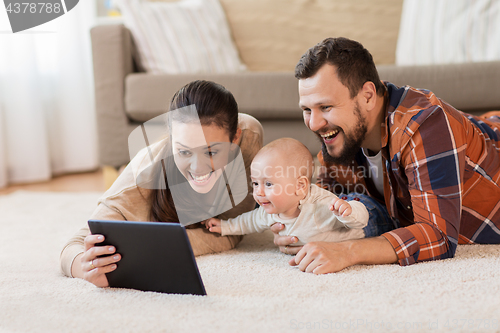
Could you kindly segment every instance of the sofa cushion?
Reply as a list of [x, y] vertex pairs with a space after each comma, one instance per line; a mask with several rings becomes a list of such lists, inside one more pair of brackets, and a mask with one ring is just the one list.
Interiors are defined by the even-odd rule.
[[[260, 120], [269, 119], [302, 119], [302, 113], [298, 105], [298, 84], [292, 73], [255, 73], [186, 75], [153, 75], [142, 73], [135, 73], [127, 76], [126, 80], [125, 109], [128, 116], [133, 120], [143, 122], [167, 111], [170, 100], [174, 93], [182, 86], [196, 79], [205, 79], [214, 81], [223, 85], [233, 93], [238, 103], [240, 112], [248, 113]], [[496, 110], [500, 108], [500, 100], [496, 93], [500, 88], [500, 61], [492, 62], [428, 66], [405, 66], [381, 65], [377, 67], [382, 80], [386, 80], [400, 86], [407, 85], [431, 90], [439, 97], [458, 109], [466, 112], [475, 113], [491, 110]]]
[[132, 120], [144, 122], [168, 110], [169, 104], [172, 97], [182, 86], [194, 80], [203, 79], [214, 81], [224, 86], [233, 93], [241, 112], [250, 114], [260, 120], [265, 119], [302, 119], [302, 112], [298, 105], [299, 100], [298, 93], [298, 82], [292, 73], [247, 73], [233, 74], [202, 74], [154, 75], [143, 73], [129, 74], [126, 78], [125, 111]]
[[153, 2], [138, 0], [121, 0], [117, 2], [123, 15], [123, 19], [126, 25], [132, 32], [137, 46], [141, 67], [146, 71], [152, 73], [231, 73], [247, 69], [240, 60], [237, 49], [233, 42], [224, 11], [218, 0], [184, 0], [171, 3]]
[[495, 110], [500, 109], [500, 99], [497, 92], [500, 91], [500, 61], [492, 62], [470, 63], [460, 64], [415, 66], [396, 66], [385, 65], [377, 67], [381, 79], [389, 81], [399, 86], [408, 85], [418, 88], [424, 88], [430, 90], [438, 97], [447, 102], [459, 110], [470, 113], [480, 113], [484, 111]]
[[298, 60], [308, 49], [325, 38], [344, 36], [361, 42], [372, 54], [377, 64], [392, 64], [395, 60], [395, 51], [396, 47], [403, 0], [377, 0], [375, 5], [373, 0], [340, 1], [320, 0], [220, 0], [226, 14], [236, 45], [239, 50], [241, 58], [250, 71], [293, 71]]

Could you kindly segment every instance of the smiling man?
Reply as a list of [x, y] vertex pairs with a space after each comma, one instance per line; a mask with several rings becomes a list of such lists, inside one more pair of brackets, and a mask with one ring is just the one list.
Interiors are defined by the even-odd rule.
[[[355, 264], [376, 264], [397, 263], [407, 265], [423, 261], [449, 258], [454, 256], [457, 244], [488, 243], [500, 243], [500, 155], [499, 151], [500, 117], [482, 118], [462, 113], [440, 99], [428, 90], [397, 86], [380, 80], [371, 55], [360, 43], [344, 38], [328, 38], [307, 51], [296, 66], [295, 75], [299, 80], [300, 106], [303, 110], [305, 125], [319, 136], [323, 149], [318, 155], [322, 170], [318, 177], [318, 185], [335, 192], [364, 191], [385, 206], [397, 228], [378, 237], [334, 243], [318, 242], [309, 243], [302, 247], [292, 247], [297, 238], [275, 236], [275, 243], [280, 246], [281, 251], [296, 254], [290, 261], [290, 265], [298, 265], [301, 270], [318, 274], [338, 271]], [[272, 229], [275, 233], [284, 227], [277, 223]]]

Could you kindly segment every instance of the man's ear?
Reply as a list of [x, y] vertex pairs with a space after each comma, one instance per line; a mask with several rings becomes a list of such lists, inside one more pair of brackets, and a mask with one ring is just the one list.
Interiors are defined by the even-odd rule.
[[366, 110], [370, 111], [374, 109], [376, 105], [377, 97], [377, 93], [376, 88], [374, 83], [370, 81], [366, 81], [361, 89], [361, 103], [363, 103]]
[[307, 192], [307, 190], [310, 184], [309, 179], [305, 176], [300, 176], [297, 180], [296, 195], [298, 196]]

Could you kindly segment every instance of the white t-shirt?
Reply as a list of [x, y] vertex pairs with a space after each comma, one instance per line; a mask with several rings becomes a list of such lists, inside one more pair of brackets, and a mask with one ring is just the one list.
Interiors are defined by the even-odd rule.
[[362, 148], [363, 153], [367, 159], [369, 163], [369, 175], [373, 182], [379, 194], [384, 195], [383, 171], [381, 151], [380, 151], [374, 156], [370, 156], [366, 148]]

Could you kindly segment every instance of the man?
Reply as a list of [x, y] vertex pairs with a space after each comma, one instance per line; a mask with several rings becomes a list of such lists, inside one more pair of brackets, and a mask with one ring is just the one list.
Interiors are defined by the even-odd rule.
[[[275, 236], [275, 242], [283, 252], [297, 255], [288, 262], [304, 271], [319, 274], [338, 271], [355, 264], [378, 264], [397, 263], [407, 265], [422, 261], [453, 258], [457, 244], [476, 243], [500, 243], [500, 152], [500, 117], [484, 118], [475, 117], [462, 113], [438, 98], [430, 91], [405, 86], [400, 88], [388, 82], [381, 82], [371, 55], [360, 43], [344, 38], [328, 38], [307, 51], [296, 66], [295, 75], [299, 80], [300, 107], [303, 111], [305, 125], [320, 137], [323, 148], [318, 157], [323, 167], [317, 184], [333, 191], [340, 188], [346, 192], [363, 188], [372, 197], [384, 203], [397, 228], [378, 237], [334, 243], [316, 242], [300, 247], [292, 247], [297, 238]], [[284, 227], [277, 223], [272, 229], [276, 233]]]

